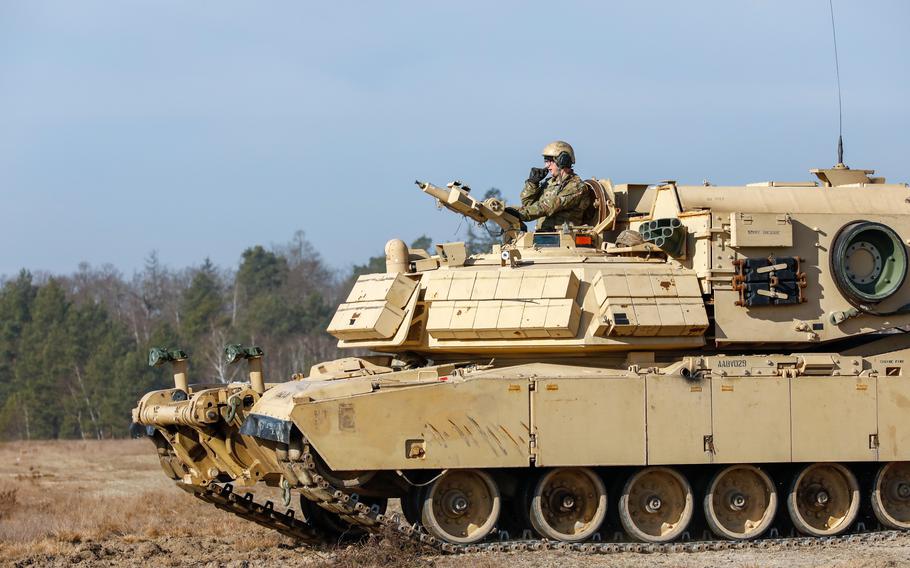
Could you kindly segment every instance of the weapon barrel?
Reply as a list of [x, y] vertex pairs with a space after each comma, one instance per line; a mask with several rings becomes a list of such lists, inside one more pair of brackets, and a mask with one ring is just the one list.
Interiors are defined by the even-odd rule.
[[457, 187], [452, 188], [447, 190], [433, 185], [427, 182], [416, 181], [415, 183], [426, 193], [436, 198], [445, 207], [455, 212], [470, 218], [479, 223], [485, 223], [488, 219], [478, 210], [478, 202], [465, 191]]
[[447, 201], [449, 196], [449, 191], [438, 187], [427, 182], [418, 181], [414, 181], [422, 191], [443, 202]]
[[493, 211], [486, 204], [475, 199], [467, 192], [457, 187], [446, 189], [441, 188], [427, 182], [415, 181], [422, 191], [436, 198], [441, 205], [454, 212], [469, 218], [478, 223], [483, 223], [491, 221], [501, 227], [504, 232], [510, 232], [519, 228], [520, 222], [511, 215], [505, 214], [501, 211]]

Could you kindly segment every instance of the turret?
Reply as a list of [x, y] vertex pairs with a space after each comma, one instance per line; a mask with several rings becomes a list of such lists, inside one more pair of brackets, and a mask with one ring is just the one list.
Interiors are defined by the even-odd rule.
[[[361, 276], [327, 329], [343, 348], [364, 348], [386, 353], [412, 352], [438, 360], [477, 355], [505, 358], [538, 357], [616, 356], [632, 352], [715, 352], [775, 345], [812, 350], [827, 342], [864, 336], [910, 323], [910, 288], [906, 283], [910, 212], [908, 187], [868, 177], [872, 170], [837, 169], [815, 171], [826, 184], [772, 181], [736, 187], [679, 185], [671, 180], [652, 185], [628, 184], [614, 186], [607, 180], [585, 182], [595, 195], [588, 226], [564, 226], [552, 232], [527, 232], [500, 200], [476, 201], [468, 188], [454, 181], [446, 190], [421, 181], [417, 184], [444, 207], [478, 222], [493, 221], [504, 229], [505, 238], [488, 253], [466, 256], [463, 243], [439, 243], [436, 256], [407, 255], [403, 242], [392, 240], [387, 247], [387, 273]], [[847, 173], [861, 182], [844, 184]]]

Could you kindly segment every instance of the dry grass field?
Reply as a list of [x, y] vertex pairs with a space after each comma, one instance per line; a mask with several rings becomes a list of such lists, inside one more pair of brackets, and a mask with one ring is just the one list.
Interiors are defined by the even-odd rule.
[[711, 552], [693, 554], [588, 556], [560, 552], [468, 555], [459, 558], [425, 555], [387, 540], [375, 540], [363, 545], [327, 546], [319, 549], [298, 545], [292, 540], [218, 510], [179, 490], [161, 473], [151, 444], [144, 440], [92, 442], [41, 442], [0, 444], [0, 566], [208, 566], [212, 567], [285, 566], [333, 567], [378, 566], [389, 568], [412, 566], [509, 566], [513, 568], [548, 566], [563, 568], [596, 566], [789, 566], [859, 566], [873, 568], [910, 565], [910, 536], [891, 542], [856, 546], [836, 545], [824, 549]]

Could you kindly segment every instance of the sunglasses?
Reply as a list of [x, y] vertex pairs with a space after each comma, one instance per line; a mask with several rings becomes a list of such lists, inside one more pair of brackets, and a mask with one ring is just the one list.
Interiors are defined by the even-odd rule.
[[547, 163], [553, 162], [556, 160], [552, 157], [544, 157], [544, 162]]

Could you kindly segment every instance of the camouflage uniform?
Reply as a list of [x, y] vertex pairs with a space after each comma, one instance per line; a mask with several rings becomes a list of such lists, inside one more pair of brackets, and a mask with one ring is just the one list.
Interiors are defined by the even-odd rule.
[[529, 221], [538, 219], [537, 231], [551, 231], [555, 230], [566, 222], [573, 225], [582, 225], [585, 213], [592, 204], [592, 198], [590, 192], [578, 175], [561, 173], [557, 177], [548, 179], [545, 188], [531, 181], [527, 181], [520, 195], [522, 206], [518, 210], [523, 221]]

